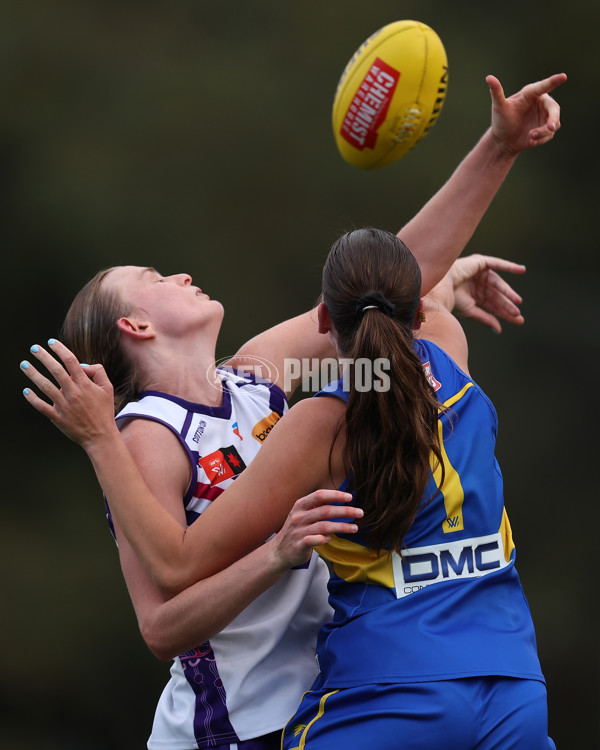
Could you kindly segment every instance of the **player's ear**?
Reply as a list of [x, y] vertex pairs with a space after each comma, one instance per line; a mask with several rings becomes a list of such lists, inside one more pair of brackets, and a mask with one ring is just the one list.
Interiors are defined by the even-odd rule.
[[413, 330], [419, 330], [422, 323], [426, 321], [425, 308], [425, 304], [423, 299], [420, 299], [413, 324]]
[[318, 320], [318, 332], [322, 334], [327, 334], [333, 346], [338, 354], [338, 339], [337, 332], [334, 326], [327, 308], [325, 304], [322, 301], [318, 306], [317, 310]]
[[333, 329], [333, 325], [330, 317], [329, 312], [325, 304], [322, 302], [317, 306], [318, 324], [318, 332], [322, 334], [329, 333]]
[[154, 338], [155, 334], [150, 323], [146, 321], [136, 319], [136, 318], [123, 317], [117, 320], [117, 326], [122, 336], [124, 336], [134, 340], [144, 340]]

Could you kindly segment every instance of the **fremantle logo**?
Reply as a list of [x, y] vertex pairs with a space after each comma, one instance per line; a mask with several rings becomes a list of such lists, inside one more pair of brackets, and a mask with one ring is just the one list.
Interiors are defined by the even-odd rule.
[[397, 598], [402, 598], [429, 585], [449, 580], [479, 577], [506, 567], [509, 563], [505, 558], [501, 533], [467, 539], [446, 544], [425, 546], [407, 550], [401, 555], [393, 554], [393, 567]]

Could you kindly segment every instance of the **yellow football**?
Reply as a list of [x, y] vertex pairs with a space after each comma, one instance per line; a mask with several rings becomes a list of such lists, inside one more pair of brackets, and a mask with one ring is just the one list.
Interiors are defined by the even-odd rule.
[[448, 84], [448, 60], [443, 44], [436, 32], [425, 24], [417, 21], [403, 20], [386, 25], [371, 36], [359, 47], [346, 66], [337, 87], [332, 114], [332, 122], [336, 143], [343, 158], [352, 165], [366, 169], [380, 168], [398, 160], [410, 151], [432, 128], [441, 112]]

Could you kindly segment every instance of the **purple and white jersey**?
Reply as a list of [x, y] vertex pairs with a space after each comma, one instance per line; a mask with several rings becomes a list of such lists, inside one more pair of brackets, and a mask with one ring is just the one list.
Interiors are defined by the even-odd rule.
[[[290, 571], [257, 599], [217, 636], [175, 659], [171, 668], [171, 677], [159, 701], [148, 746], [149, 750], [187, 750], [246, 740], [280, 730], [295, 710], [304, 691], [308, 690], [318, 671], [315, 659], [316, 636], [322, 624], [331, 619], [332, 611], [327, 602], [327, 567], [314, 552], [309, 564]], [[150, 419], [162, 423], [175, 433], [189, 456], [193, 478], [183, 500], [188, 523], [193, 523], [208, 505], [216, 499], [255, 456], [271, 428], [288, 408], [285, 394], [274, 384], [221, 368], [218, 372], [223, 384], [222, 406], [209, 407], [153, 391], [142, 393], [139, 401], [128, 404], [116, 417], [121, 427], [131, 418]]]

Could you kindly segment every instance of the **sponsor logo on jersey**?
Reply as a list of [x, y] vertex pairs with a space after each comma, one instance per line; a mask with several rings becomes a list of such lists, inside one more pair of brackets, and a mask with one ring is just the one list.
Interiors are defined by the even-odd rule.
[[235, 447], [233, 445], [216, 450], [212, 453], [200, 458], [198, 462], [205, 472], [212, 486], [221, 482], [234, 477], [241, 473], [246, 467], [245, 463]]
[[425, 546], [406, 550], [402, 555], [393, 554], [393, 568], [397, 597], [402, 598], [427, 586], [449, 580], [472, 578], [476, 578], [506, 567], [509, 563], [505, 557], [501, 533], [496, 534], [462, 540], [446, 544]]
[[243, 438], [240, 432], [239, 431], [238, 423], [236, 421], [232, 426], [233, 433], [241, 440], [243, 440]]
[[345, 115], [340, 132], [341, 136], [349, 143], [360, 151], [366, 148], [374, 149], [376, 143], [379, 126], [384, 122], [401, 73], [379, 58], [376, 59], [358, 88]]
[[192, 438], [194, 442], [198, 443], [200, 439], [204, 433], [207, 423], [203, 420], [200, 420], [198, 427], [195, 432]]
[[252, 432], [252, 436], [257, 440], [262, 443], [266, 438], [273, 427], [280, 419], [280, 415], [273, 411], [272, 413], [254, 425]]
[[430, 361], [423, 363], [422, 366], [427, 380], [432, 389], [436, 391], [440, 389], [442, 384], [434, 377], [432, 370]]

